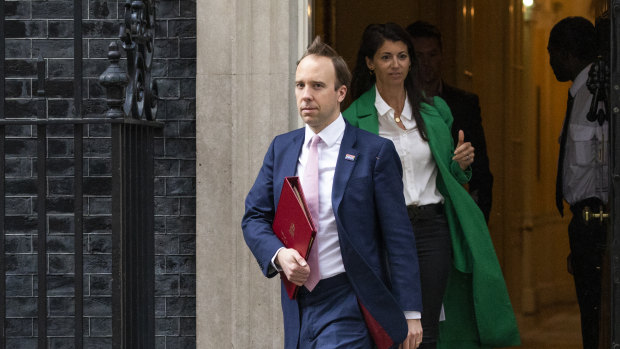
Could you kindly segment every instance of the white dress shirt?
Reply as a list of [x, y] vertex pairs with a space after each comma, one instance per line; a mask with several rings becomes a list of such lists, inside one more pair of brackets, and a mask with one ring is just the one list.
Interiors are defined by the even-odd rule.
[[596, 121], [592, 122], [587, 119], [593, 97], [586, 85], [591, 64], [580, 72], [574, 80], [569, 92], [574, 98], [566, 143], [563, 173], [563, 191], [566, 201], [572, 205], [591, 197], [596, 197], [607, 203], [609, 190], [608, 161], [609, 153], [608, 124], [607, 120], [601, 125]]
[[[318, 247], [319, 267], [321, 274], [321, 280], [345, 272], [341, 254], [336, 221], [333, 211], [331, 198], [334, 175], [339, 151], [345, 128], [345, 123], [341, 114], [337, 119], [318, 133], [321, 139], [317, 146], [318, 150], [319, 188], [319, 217], [314, 222], [318, 224], [314, 248]], [[301, 179], [302, 190], [304, 186], [303, 178], [309, 150], [309, 142], [315, 134], [306, 124], [305, 131], [305, 138], [297, 165], [297, 176]]]
[[376, 89], [375, 107], [378, 113], [379, 129], [379, 135], [392, 140], [399, 155], [403, 169], [403, 180], [405, 201], [407, 205], [423, 205], [441, 203], [445, 201], [436, 186], [436, 181], [438, 169], [434, 160], [428, 143], [422, 139], [412, 112], [408, 97], [406, 97], [405, 104], [400, 118], [406, 130], [401, 129], [394, 119], [394, 109], [389, 106], [380, 95], [378, 89]]

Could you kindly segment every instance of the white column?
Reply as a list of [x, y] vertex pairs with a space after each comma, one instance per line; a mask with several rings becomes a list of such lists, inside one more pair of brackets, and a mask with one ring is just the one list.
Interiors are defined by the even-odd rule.
[[283, 348], [283, 329], [279, 293], [279, 278], [265, 279], [243, 239], [240, 224], [244, 209], [244, 199], [256, 176], [270, 141], [274, 136], [297, 126], [293, 86], [295, 63], [298, 57], [298, 9], [302, 2], [274, 0], [197, 1], [197, 222], [197, 348]]

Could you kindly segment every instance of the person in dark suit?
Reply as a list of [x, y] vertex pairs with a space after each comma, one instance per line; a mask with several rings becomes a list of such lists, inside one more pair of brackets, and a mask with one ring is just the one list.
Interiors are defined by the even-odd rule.
[[472, 170], [472, 177], [469, 183], [469, 192], [483, 213], [488, 223], [492, 204], [492, 195], [493, 177], [490, 171], [484, 131], [482, 126], [481, 113], [479, 103], [479, 99], [477, 95], [446, 84], [442, 79], [441, 71], [442, 57], [442, 45], [441, 34], [437, 28], [431, 24], [423, 21], [417, 21], [408, 26], [406, 30], [411, 35], [415, 52], [419, 62], [419, 77], [422, 88], [428, 98], [438, 96], [446, 101], [452, 113], [454, 120], [451, 129], [453, 140], [457, 143], [459, 130], [464, 131], [466, 141], [470, 141], [476, 152], [476, 159], [471, 166]]
[[[351, 76], [344, 60], [331, 48], [317, 38], [298, 62], [295, 91], [299, 112], [306, 127], [275, 137], [268, 150], [258, 176], [246, 199], [242, 228], [245, 240], [265, 276], [274, 277], [280, 270], [288, 280], [301, 287], [297, 299], [290, 300], [283, 286], [281, 293], [286, 348], [372, 348], [373, 344], [364, 318], [363, 309], [370, 315], [366, 321], [378, 323], [383, 338], [391, 342], [391, 347], [418, 348], [422, 339], [422, 328], [419, 318], [422, 311], [419, 273], [415, 241], [404, 200], [401, 163], [392, 142], [349, 125], [340, 114], [340, 104], [345, 97]], [[285, 248], [271, 227], [285, 177], [295, 175], [300, 178], [312, 217], [318, 232], [308, 260], [304, 260], [296, 250]]]
[[593, 96], [586, 83], [593, 62], [597, 56], [596, 37], [595, 29], [591, 22], [582, 17], [567, 17], [558, 22], [551, 30], [548, 43], [549, 62], [557, 80], [561, 82], [573, 81], [568, 93], [566, 114], [561, 134], [556, 183], [556, 206], [562, 217], [564, 212], [564, 200], [568, 203], [573, 214], [568, 229], [570, 251], [569, 260], [569, 270], [573, 275], [581, 316], [582, 340], [584, 349], [599, 349], [599, 329], [601, 301], [601, 268], [607, 240], [607, 223], [600, 220], [584, 221], [583, 212], [586, 207], [595, 212], [605, 211], [609, 196], [609, 122], [603, 119], [595, 118], [591, 120], [588, 113], [592, 104]]

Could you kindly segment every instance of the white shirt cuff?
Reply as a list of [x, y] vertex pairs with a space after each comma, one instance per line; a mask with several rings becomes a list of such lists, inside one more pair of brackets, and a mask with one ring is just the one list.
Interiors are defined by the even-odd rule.
[[283, 271], [282, 270], [281, 268], [276, 265], [275, 260], [280, 250], [285, 248], [286, 247], [282, 247], [278, 249], [274, 255], [271, 260], [271, 264], [274, 269], [279, 272]]
[[421, 319], [421, 312], [417, 311], [405, 311], [404, 313], [405, 317], [407, 320], [412, 319]]

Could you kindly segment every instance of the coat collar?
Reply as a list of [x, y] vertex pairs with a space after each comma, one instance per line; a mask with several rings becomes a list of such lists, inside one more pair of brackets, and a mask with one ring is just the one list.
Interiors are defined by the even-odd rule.
[[295, 176], [296, 172], [298, 159], [301, 153], [301, 152], [305, 137], [304, 127], [295, 131], [295, 134], [292, 139], [290, 146], [286, 147], [283, 155], [283, 159], [282, 163], [285, 164], [284, 173], [285, 176]]
[[374, 85], [368, 90], [364, 93], [356, 100], [357, 108], [357, 114], [359, 126], [362, 129], [366, 130], [375, 134], [378, 134], [379, 130], [378, 118], [377, 111], [375, 107], [376, 89]]

